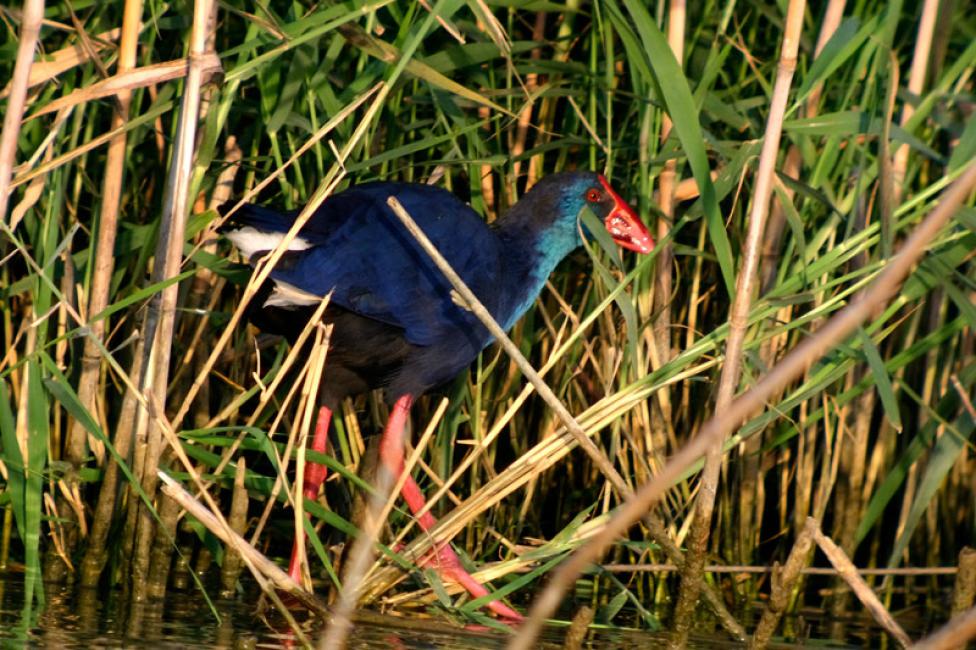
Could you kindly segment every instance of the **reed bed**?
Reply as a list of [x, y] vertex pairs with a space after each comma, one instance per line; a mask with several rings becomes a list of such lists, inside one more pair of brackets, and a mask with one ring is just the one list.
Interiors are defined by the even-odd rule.
[[[599, 625], [669, 630], [674, 647], [714, 627], [763, 647], [773, 635], [801, 639], [806, 631], [783, 613], [820, 613], [844, 639], [844, 626], [870, 614], [901, 645], [952, 618], [960, 630], [971, 617], [973, 576], [975, 527], [976, 213], [974, 206], [976, 17], [963, 3], [703, 2], [446, 0], [303, 3], [79, 1], [49, 4], [27, 0], [22, 7], [0, 7], [4, 122], [0, 145], [0, 509], [0, 568], [22, 565], [39, 604], [45, 579], [124, 590], [132, 599], [161, 598], [169, 588], [236, 595], [245, 566], [295, 628], [284, 591], [319, 613], [346, 588], [344, 604], [499, 625], [416, 561], [437, 542], [448, 538], [503, 598], [567, 625], [578, 609]], [[306, 450], [329, 332], [313, 322], [294, 350], [249, 328], [242, 314], [274, 260], [251, 272], [218, 234], [217, 204], [246, 200], [293, 210], [318, 203], [352, 183], [385, 178], [434, 183], [452, 190], [492, 221], [541, 176], [573, 167], [603, 171], [659, 233], [654, 255], [637, 259], [596, 238], [558, 269], [534, 307], [509, 333], [513, 348], [490, 347], [463, 377], [417, 403], [408, 464], [441, 521], [428, 536], [417, 533], [411, 516], [360, 477], [388, 408], [377, 394], [344, 403], [328, 456]], [[304, 526], [313, 585], [296, 585], [274, 567]], [[309, 460], [327, 464], [331, 475], [322, 499], [302, 502], [301, 479]], [[358, 493], [387, 514], [360, 535], [344, 503]], [[358, 568], [345, 586], [341, 549], [358, 537]], [[795, 366], [790, 353], [822, 347]], [[834, 567], [844, 580], [803, 569]], [[529, 648], [531, 625], [513, 642]]]

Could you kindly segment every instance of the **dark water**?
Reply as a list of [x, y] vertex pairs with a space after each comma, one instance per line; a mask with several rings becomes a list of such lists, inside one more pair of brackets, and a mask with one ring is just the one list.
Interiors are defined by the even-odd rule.
[[[44, 608], [26, 603], [24, 574], [0, 572], [0, 648], [51, 648], [77, 650], [120, 648], [152, 649], [201, 648], [252, 649], [301, 647], [290, 630], [260, 616], [255, 609], [256, 594], [246, 594], [237, 599], [207, 601], [199, 592], [171, 593], [162, 601], [131, 605], [124, 601], [119, 592], [87, 591], [53, 585], [46, 585]], [[501, 632], [472, 630], [454, 626], [442, 619], [413, 616], [401, 618], [370, 613], [367, 618], [357, 622], [348, 644], [351, 649], [391, 648], [397, 650], [490, 650], [504, 648], [509, 636]], [[664, 636], [639, 631], [594, 629], [588, 633], [582, 648], [611, 648], [623, 650], [664, 647]], [[726, 640], [720, 632], [710, 636], [693, 639], [690, 648], [729, 648], [744, 647]], [[564, 648], [565, 628], [546, 629], [536, 648], [543, 649]], [[322, 628], [317, 622], [306, 622], [304, 631], [314, 645]], [[821, 641], [812, 644], [821, 647], [845, 647]]]
[[[4, 648], [63, 648], [69, 650], [112, 648], [213, 648], [244, 649], [301, 647], [287, 627], [276, 630], [273, 623], [258, 614], [253, 604], [256, 599], [252, 593], [233, 600], [212, 600], [213, 610], [198, 592], [168, 594], [165, 600], [132, 606], [125, 602], [119, 592], [86, 591], [54, 585], [45, 586], [45, 607], [26, 606], [24, 574], [0, 573], [0, 645]], [[410, 650], [456, 649], [461, 650], [485, 650], [504, 647], [509, 635], [500, 632], [467, 630], [438, 619], [386, 617], [370, 614], [367, 620], [358, 621], [348, 643], [349, 649], [388, 648]], [[661, 646], [661, 637], [639, 632], [596, 632], [587, 638], [586, 648], [644, 648]], [[548, 629], [538, 648], [563, 648], [564, 629]], [[320, 625], [309, 622], [304, 630], [313, 644], [317, 642]]]

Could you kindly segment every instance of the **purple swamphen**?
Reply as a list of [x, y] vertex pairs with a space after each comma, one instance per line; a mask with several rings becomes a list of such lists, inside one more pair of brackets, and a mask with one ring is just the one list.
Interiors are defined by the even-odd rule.
[[[249, 316], [259, 328], [294, 339], [304, 327], [313, 308], [330, 291], [334, 292], [322, 320], [334, 324], [320, 391], [320, 408], [312, 449], [324, 453], [331, 415], [344, 397], [383, 387], [393, 407], [380, 444], [380, 459], [395, 477], [403, 472], [403, 432], [412, 402], [424, 392], [457, 376], [493, 339], [477, 318], [452, 299], [452, 287], [385, 203], [394, 195], [503, 328], [509, 329], [533, 303], [556, 265], [582, 243], [579, 216], [584, 207], [594, 211], [618, 245], [640, 253], [650, 253], [654, 243], [644, 224], [601, 174], [568, 171], [543, 178], [515, 205], [491, 226], [452, 193], [429, 185], [389, 182], [361, 184], [326, 199], [288, 247]], [[252, 264], [276, 246], [295, 221], [297, 213], [282, 214], [256, 205], [245, 205], [232, 215], [223, 232]], [[440, 574], [462, 585], [476, 598], [488, 594], [485, 588], [466, 572], [448, 543], [434, 552]], [[308, 463], [302, 493], [314, 500], [327, 473], [324, 466]], [[414, 515], [426, 505], [423, 495], [413, 478], [407, 477], [401, 493]], [[521, 616], [497, 600], [488, 606], [504, 618], [517, 619]], [[301, 576], [297, 539], [289, 571], [296, 580]], [[422, 529], [428, 530], [437, 522], [429, 512], [418, 518]]]

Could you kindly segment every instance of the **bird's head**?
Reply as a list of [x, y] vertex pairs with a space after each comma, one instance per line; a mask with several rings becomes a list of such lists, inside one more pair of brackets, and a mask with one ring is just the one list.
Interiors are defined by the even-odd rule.
[[612, 187], [603, 175], [591, 172], [565, 172], [547, 176], [540, 180], [518, 204], [528, 209], [531, 204], [535, 220], [546, 222], [552, 225], [542, 227], [554, 235], [558, 232], [573, 233], [574, 243], [572, 247], [580, 246], [578, 219], [582, 210], [587, 207], [599, 218], [614, 241], [624, 248], [643, 254], [650, 253], [654, 245], [653, 238], [636, 213]]

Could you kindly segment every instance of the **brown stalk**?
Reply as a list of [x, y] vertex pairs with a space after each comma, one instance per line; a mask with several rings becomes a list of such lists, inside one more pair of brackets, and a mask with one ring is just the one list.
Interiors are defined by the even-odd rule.
[[870, 612], [877, 622], [897, 640], [902, 647], [908, 647], [912, 644], [911, 640], [905, 632], [886, 609], [870, 587], [858, 573], [856, 568], [844, 551], [820, 530], [820, 525], [816, 524], [812, 531], [813, 538], [840, 574], [841, 578], [847, 583], [858, 598]]
[[10, 91], [3, 122], [3, 129], [0, 135], [0, 220], [6, 220], [7, 209], [10, 196], [10, 183], [16, 155], [17, 141], [25, 107], [30, 73], [44, 12], [44, 0], [25, 0], [23, 10], [16, 60], [10, 85]]
[[[755, 494], [762, 481], [759, 452], [763, 437], [759, 432], [746, 440], [741, 447], [742, 471], [739, 510], [740, 547], [739, 561], [749, 561], [755, 545], [754, 522], [762, 520], [763, 499], [757, 499]], [[785, 202], [792, 202], [795, 194], [793, 188], [776, 179], [776, 189], [764, 239], [760, 271], [760, 296], [769, 291], [774, 285], [780, 258], [782, 237], [786, 225]], [[814, 467], [814, 445], [806, 442], [815, 441], [816, 430], [809, 430], [798, 438], [797, 451], [797, 479], [794, 483], [796, 495], [794, 513], [795, 531], [801, 532], [812, 498]], [[819, 56], [826, 44], [836, 31], [843, 17], [846, 0], [830, 0], [824, 14], [814, 53], [814, 61]], [[785, 158], [782, 171], [783, 176], [800, 180], [802, 167], [802, 156], [798, 146], [792, 143]], [[775, 363], [787, 341], [786, 333], [763, 344], [760, 349], [760, 357], [767, 368]], [[819, 83], [812, 88], [805, 105], [804, 116], [809, 117], [817, 116], [823, 84]], [[776, 314], [779, 322], [787, 322], [792, 316], [794, 306], [786, 305]], [[750, 506], [755, 498], [755, 507]]]
[[812, 557], [814, 530], [820, 528], [816, 520], [809, 518], [798, 536], [784, 565], [774, 567], [771, 583], [770, 596], [750, 641], [750, 648], [757, 649], [766, 648], [779, 622], [789, 603], [789, 598], [803, 570], [809, 563]]
[[[123, 90], [117, 95], [119, 112], [113, 112], [111, 129], [120, 129], [110, 142], [108, 147], [91, 284], [87, 312], [88, 316], [100, 313], [108, 306], [111, 276], [114, 269], [114, 250], [118, 221], [118, 213], [123, 183], [127, 134], [122, 128], [127, 119], [131, 100], [131, 91]], [[81, 585], [96, 586], [105, 562], [107, 546], [106, 541], [114, 515], [119, 467], [111, 460], [105, 470], [81, 571]], [[81, 359], [81, 370], [78, 383], [78, 397], [83, 407], [90, 413], [98, 412], [98, 377], [101, 366], [101, 356], [98, 347], [91, 338], [86, 338]], [[138, 37], [143, 6], [142, 0], [125, 0], [117, 72], [124, 73], [135, 65]], [[81, 422], [73, 421], [69, 432], [67, 446], [69, 459], [76, 468], [84, 462], [85, 444], [88, 437], [87, 432]], [[92, 338], [103, 341], [109, 320], [104, 318], [93, 322], [89, 325]], [[114, 445], [121, 456], [127, 459], [131, 446], [131, 438], [121, 439], [117, 436]]]
[[528, 617], [509, 646], [512, 650], [525, 650], [531, 647], [545, 619], [555, 611], [566, 589], [570, 587], [583, 570], [593, 562], [634, 523], [643, 517], [647, 511], [685, 471], [712, 447], [759, 409], [785, 385], [799, 378], [809, 367], [851, 334], [894, 296], [904, 279], [932, 240], [967, 198], [976, 185], [976, 164], [970, 164], [944, 192], [938, 204], [905, 242], [898, 253], [870, 284], [853, 298], [849, 305], [836, 314], [815, 333], [797, 346], [749, 390], [733, 401], [719, 417], [714, 417], [705, 424], [696, 437], [674, 455], [653, 480], [641, 486], [634, 496], [621, 506], [602, 532], [584, 545], [551, 575], [549, 585], [535, 600]]
[[[73, 43], [62, 49], [47, 55], [47, 60], [37, 61], [32, 64], [29, 77], [28, 86], [32, 87], [50, 80], [70, 69], [86, 62], [90, 59], [89, 51], [79, 43]], [[118, 39], [121, 31], [119, 27], [102, 33], [89, 40], [95, 51], [101, 51]], [[9, 94], [11, 87], [9, 83], [0, 93], [0, 99], [4, 98]]]
[[[730, 315], [730, 325], [716, 403], [715, 412], [720, 414], [726, 411], [739, 384], [743, 348], [758, 266], [763, 233], [773, 187], [773, 180], [787, 102], [796, 63], [806, 2], [802, 0], [791, 0], [788, 6], [781, 53], [771, 99], [770, 110], [759, 162], [749, 220], [749, 227], [735, 296]], [[681, 578], [681, 587], [674, 615], [672, 647], [682, 647], [686, 645], [698, 599], [710, 532], [712, 514], [722, 460], [723, 440], [715, 440], [706, 457], [695, 510], [695, 518], [688, 541], [685, 564]]]
[[953, 590], [951, 612], [953, 616], [960, 614], [971, 607], [976, 599], [976, 549], [965, 545], [958, 555], [958, 572]]
[[[52, 101], [31, 115], [28, 119], [33, 119], [69, 107], [101, 98], [115, 96], [132, 90], [181, 78], [189, 75], [191, 68], [195, 68], [199, 74], [209, 76], [222, 70], [219, 58], [214, 52], [201, 52], [193, 63], [185, 59], [164, 62], [122, 71], [108, 78], [78, 89], [63, 97]], [[136, 36], [139, 30], [136, 26]]]
[[967, 611], [954, 617], [940, 629], [912, 646], [913, 650], [956, 650], [965, 649], [967, 641], [976, 637], [976, 608], [972, 608]]
[[[179, 123], [165, 195], [152, 281], [159, 282], [177, 274], [181, 265], [195, 142], [202, 84], [210, 56], [205, 52], [211, 0], [195, 0], [187, 75]], [[154, 396], [150, 401], [151, 408], [163, 408], [165, 404], [179, 287], [174, 283], [155, 296], [148, 310], [144, 330], [145, 340], [149, 343], [140, 384], [142, 393]], [[154, 537], [155, 524], [141, 503], [131, 566], [134, 598], [141, 599], [145, 591], [149, 565], [149, 549]], [[142, 488], [150, 497], [155, 494], [158, 479], [157, 470], [163, 435], [159, 427], [149, 422], [149, 414], [142, 410], [138, 421], [150, 426], [136, 428], [136, 439], [144, 438], [145, 442], [137, 452], [143, 456]]]
[[[755, 543], [753, 522], [762, 520], [763, 500], [755, 494], [762, 481], [759, 452], [763, 438], [762, 433], [757, 433], [745, 441], [739, 450], [742, 463], [739, 511], [740, 521], [739, 559], [746, 562], [752, 555]], [[784, 203], [794, 201], [794, 189], [775, 178], [776, 188], [764, 238], [760, 268], [760, 295], [764, 295], [774, 285], [780, 258], [782, 237], [786, 224]], [[814, 453], [805, 453], [804, 437], [800, 436], [798, 447], [795, 517], [797, 531], [801, 530], [811, 498]], [[814, 61], [819, 56], [826, 44], [836, 31], [843, 17], [846, 0], [830, 0], [825, 11], [814, 52]], [[782, 175], [799, 180], [802, 167], [802, 155], [797, 144], [791, 144], [783, 164]], [[786, 333], [763, 344], [760, 349], [760, 357], [767, 368], [774, 364], [787, 340]], [[823, 84], [819, 83], [812, 88], [805, 105], [804, 115], [811, 118], [818, 113]], [[778, 313], [776, 318], [784, 323], [791, 318], [794, 306], [786, 305]]]
[[[525, 90], [528, 100], [518, 115], [516, 131], [511, 149], [511, 158], [518, 158], [525, 151], [528, 132], [534, 106], [533, 95], [538, 86], [538, 74], [533, 72], [526, 75], [525, 84]], [[544, 37], [546, 13], [540, 10], [536, 15], [531, 39], [536, 42], [542, 42]], [[522, 160], [514, 160], [512, 178], [517, 181], [520, 173]], [[541, 56], [541, 48], [536, 47], [530, 51], [530, 60], [538, 60]], [[530, 186], [534, 180], [531, 176], [528, 180]]]
[[288, 609], [282, 604], [276, 590], [286, 592], [322, 618], [328, 618], [328, 606], [313, 594], [306, 592], [282, 569], [274, 562], [266, 557], [238, 534], [228, 527], [227, 522], [217, 518], [214, 513], [198, 501], [172, 478], [160, 470], [159, 478], [162, 482], [161, 492], [176, 502], [230, 548], [234, 550], [245, 563], [261, 587], [264, 593], [280, 604], [279, 609], [306, 647], [311, 645], [301, 632], [301, 628], [291, 616]]
[[[920, 96], [925, 85], [925, 80], [928, 67], [939, 4], [939, 0], [925, 0], [922, 9], [909, 76], [907, 90], [912, 96]], [[894, 200], [895, 205], [901, 203], [904, 191], [904, 184], [910, 150], [908, 144], [902, 144], [895, 152], [892, 168]], [[901, 120], [901, 125], [905, 126], [914, 113], [914, 108], [910, 102], [905, 102], [902, 109]]]
[[[291, 458], [290, 447], [297, 447], [295, 478], [292, 484], [291, 500], [293, 507], [294, 539], [302, 541], [294, 547], [298, 553], [299, 563], [303, 566], [302, 576], [307, 576], [307, 562], [304, 543], [304, 496], [303, 491], [306, 463], [306, 451], [313, 420], [319, 412], [316, 404], [321, 380], [325, 367], [331, 328], [323, 323], [318, 318], [309, 322], [315, 327], [315, 338], [311, 353], [308, 358], [307, 372], [302, 386], [301, 395], [302, 410], [300, 418], [300, 430], [294, 431], [286, 446], [286, 457]], [[281, 465], [287, 471], [288, 461]], [[310, 581], [303, 585], [310, 589]]]
[[[658, 245], [654, 285], [654, 299], [657, 314], [653, 326], [658, 366], [668, 363], [672, 356], [671, 331], [671, 305], [673, 281], [672, 277], [674, 258], [673, 244], [667, 238], [674, 220], [675, 193], [677, 177], [677, 160], [671, 157], [665, 164], [659, 178], [658, 206], [663, 216], [657, 220], [657, 240], [664, 243]], [[669, 3], [668, 42], [680, 67], [683, 67], [684, 34], [687, 13], [685, 0], [673, 0]], [[668, 397], [669, 390], [665, 388], [658, 392], [658, 397], [665, 421], [671, 422], [670, 401]], [[663, 148], [669, 138], [673, 122], [666, 112], [662, 117], [660, 140]]]
[[[949, 567], [909, 567], [887, 568], [858, 568], [857, 572], [861, 575], [928, 576], [956, 576], [960, 571], [959, 567]], [[777, 564], [770, 566], [742, 565], [717, 565], [713, 564], [704, 566], [707, 573], [726, 574], [760, 574], [781, 572], [782, 568]], [[600, 569], [607, 572], [628, 573], [655, 572], [673, 572], [681, 569], [675, 564], [601, 564]], [[804, 567], [799, 572], [804, 575], [814, 575], [835, 576], [839, 574], [838, 570], [827, 567]]]
[[[228, 522], [233, 532], [242, 538], [247, 529], [247, 516], [249, 499], [247, 490], [245, 486], [246, 468], [245, 460], [243, 456], [237, 459], [230, 515], [229, 514]], [[221, 594], [227, 597], [232, 597], [236, 592], [236, 587], [242, 568], [242, 559], [239, 551], [228, 544], [221, 568]]]

